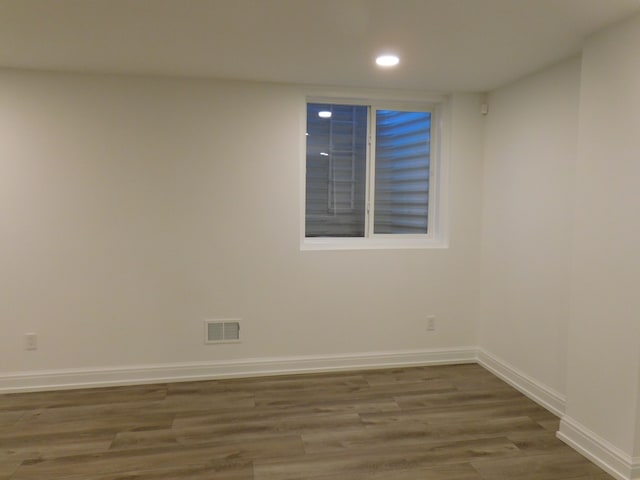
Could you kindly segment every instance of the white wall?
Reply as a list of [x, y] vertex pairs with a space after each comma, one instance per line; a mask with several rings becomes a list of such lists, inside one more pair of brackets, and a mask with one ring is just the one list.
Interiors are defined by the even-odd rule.
[[640, 135], [640, 63], [637, 58], [640, 47], [640, 16], [636, 16], [596, 35], [587, 41], [583, 53], [578, 163], [576, 181], [576, 201], [568, 359], [567, 416], [586, 427], [628, 456], [638, 455], [637, 420], [639, 409], [640, 329], [640, 250]]
[[559, 437], [621, 479], [639, 478], [640, 472], [640, 285], [640, 190], [637, 185], [640, 172], [640, 66], [640, 15], [595, 34], [586, 43], [580, 60], [570, 60], [489, 94], [490, 113], [486, 123], [483, 195], [482, 269], [479, 308], [479, 345], [482, 350], [515, 370], [526, 383], [565, 399]]
[[[636, 463], [640, 463], [638, 461], [640, 458], [640, 368], [637, 369], [639, 375], [637, 383], [638, 387], [638, 391], [636, 395], [637, 402], [636, 413], [635, 441], [632, 457], [636, 459]], [[640, 366], [640, 358], [638, 362], [639, 368]]]
[[[481, 155], [482, 126], [477, 95], [456, 95], [452, 102], [452, 164], [450, 192], [451, 246], [447, 250], [299, 251], [300, 172], [303, 154], [300, 136], [304, 129], [304, 95], [297, 87], [244, 83], [0, 71], [0, 317], [2, 324], [0, 374], [56, 369], [128, 366], [165, 363], [446, 348], [475, 345], [474, 321], [480, 229]], [[203, 319], [243, 318], [243, 342], [237, 345], [207, 346], [203, 344]], [[23, 351], [24, 333], [36, 332], [40, 338], [37, 352]], [[425, 315], [437, 314], [438, 331], [425, 333]]]
[[569, 288], [571, 225], [574, 173], [577, 145], [577, 125], [579, 102], [580, 60], [573, 59], [493, 92], [488, 96], [489, 112], [486, 125], [483, 212], [481, 296], [479, 318], [479, 345], [483, 350], [561, 396], [565, 393], [566, 336], [569, 313]]

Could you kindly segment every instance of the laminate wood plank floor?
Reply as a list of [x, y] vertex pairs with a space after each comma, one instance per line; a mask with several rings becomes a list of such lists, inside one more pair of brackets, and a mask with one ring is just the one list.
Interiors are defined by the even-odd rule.
[[539, 480], [612, 480], [603, 471], [555, 438], [558, 419], [478, 365], [468, 364], [321, 374], [314, 374], [2, 395], [0, 399], [0, 480], [202, 480]]

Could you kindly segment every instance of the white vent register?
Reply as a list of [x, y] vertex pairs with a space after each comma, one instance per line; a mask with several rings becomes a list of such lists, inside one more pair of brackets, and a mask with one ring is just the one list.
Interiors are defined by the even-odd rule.
[[228, 343], [236, 343], [240, 342], [240, 321], [236, 319], [231, 320], [205, 320], [205, 343], [209, 344]]

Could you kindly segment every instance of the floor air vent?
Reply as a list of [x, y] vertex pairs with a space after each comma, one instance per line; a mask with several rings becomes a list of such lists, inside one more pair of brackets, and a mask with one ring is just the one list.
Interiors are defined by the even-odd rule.
[[237, 320], [207, 320], [205, 323], [205, 343], [236, 343], [240, 341], [240, 322]]

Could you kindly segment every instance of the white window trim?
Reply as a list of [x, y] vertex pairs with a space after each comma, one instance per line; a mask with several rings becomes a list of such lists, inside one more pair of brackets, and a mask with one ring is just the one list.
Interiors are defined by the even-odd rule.
[[[449, 180], [450, 158], [450, 114], [451, 108], [449, 98], [444, 96], [430, 96], [423, 93], [403, 92], [399, 94], [372, 91], [366, 92], [366, 97], [356, 96], [347, 92], [339, 93], [316, 90], [306, 94], [303, 108], [300, 134], [301, 142], [300, 197], [300, 247], [301, 251], [326, 250], [412, 249], [440, 249], [449, 247]], [[429, 233], [424, 235], [400, 234], [372, 234], [368, 228], [368, 219], [366, 220], [368, 237], [305, 237], [306, 157], [306, 103], [338, 103], [356, 105], [367, 105], [373, 108], [423, 109], [433, 112], [435, 120], [432, 136], [436, 148], [432, 148], [429, 215]], [[369, 169], [367, 189], [370, 189], [374, 173]], [[375, 148], [375, 139], [372, 137], [370, 148]]]

